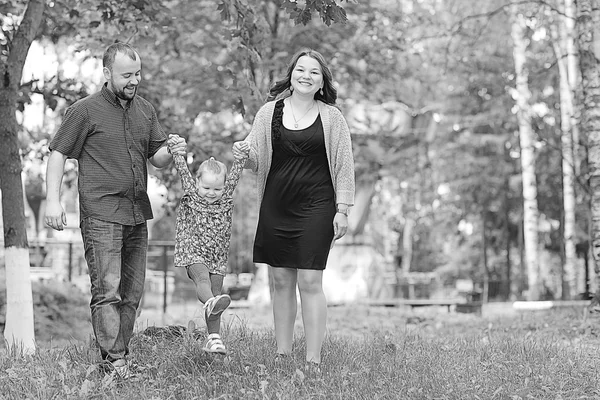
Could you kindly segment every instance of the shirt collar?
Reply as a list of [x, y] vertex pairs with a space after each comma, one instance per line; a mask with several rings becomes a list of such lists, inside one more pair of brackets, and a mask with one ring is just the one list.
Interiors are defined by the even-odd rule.
[[105, 82], [101, 89], [101, 92], [104, 98], [110, 103], [115, 106], [117, 106], [121, 108], [126, 108], [130, 106], [132, 101], [131, 99], [127, 102], [125, 107], [123, 107], [121, 103], [119, 98], [108, 88], [108, 82]]

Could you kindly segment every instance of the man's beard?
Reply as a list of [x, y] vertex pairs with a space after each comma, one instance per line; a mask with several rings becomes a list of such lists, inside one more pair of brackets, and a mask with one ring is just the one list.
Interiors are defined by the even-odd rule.
[[[125, 87], [115, 92], [115, 95], [120, 99], [128, 101], [134, 98], [137, 92], [137, 86], [134, 86], [133, 89], [132, 94], [127, 94], [125, 91]], [[115, 87], [114, 83], [113, 82], [113, 87]]]

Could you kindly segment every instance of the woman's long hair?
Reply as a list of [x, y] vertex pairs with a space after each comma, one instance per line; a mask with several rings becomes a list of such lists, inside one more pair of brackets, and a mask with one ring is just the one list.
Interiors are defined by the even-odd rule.
[[327, 104], [335, 105], [337, 98], [337, 91], [333, 84], [333, 79], [332, 74], [323, 56], [318, 52], [309, 48], [305, 48], [297, 52], [292, 58], [288, 66], [286, 74], [284, 78], [278, 81], [271, 87], [267, 100], [268, 101], [276, 99], [282, 93], [290, 90], [292, 73], [300, 57], [307, 56], [317, 60], [320, 65], [323, 77], [323, 94], [321, 95], [320, 91], [317, 91], [314, 96], [315, 100], [320, 100]]

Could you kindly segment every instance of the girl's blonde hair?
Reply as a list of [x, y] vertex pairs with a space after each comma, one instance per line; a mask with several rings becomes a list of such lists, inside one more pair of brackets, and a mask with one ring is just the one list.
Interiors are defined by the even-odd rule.
[[200, 179], [205, 172], [210, 173], [217, 175], [222, 175], [225, 179], [227, 172], [227, 168], [225, 164], [221, 162], [216, 160], [214, 157], [210, 157], [209, 159], [202, 162], [199, 167], [196, 173], [196, 179]]

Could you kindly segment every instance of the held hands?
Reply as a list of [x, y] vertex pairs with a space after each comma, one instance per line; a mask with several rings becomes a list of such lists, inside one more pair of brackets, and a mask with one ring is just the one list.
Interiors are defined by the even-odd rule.
[[186, 156], [187, 152], [186, 148], [187, 146], [185, 139], [179, 136], [178, 134], [173, 133], [169, 135], [167, 142], [169, 152], [174, 155], [176, 154]]
[[66, 215], [62, 206], [59, 202], [54, 203], [48, 202], [46, 207], [44, 221], [46, 225], [58, 231], [62, 231], [67, 224], [67, 220]]
[[248, 143], [244, 141], [237, 141], [239, 142], [234, 142], [232, 150], [233, 152], [234, 158], [237, 160], [242, 160], [248, 157], [250, 151], [250, 147]]

